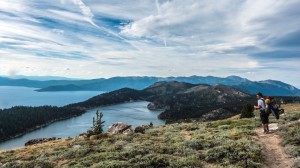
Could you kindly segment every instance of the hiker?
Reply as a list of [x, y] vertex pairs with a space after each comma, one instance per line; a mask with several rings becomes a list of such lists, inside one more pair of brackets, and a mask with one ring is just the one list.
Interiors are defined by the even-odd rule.
[[269, 126], [268, 128], [269, 120], [269, 115], [266, 111], [266, 107], [265, 102], [263, 96], [261, 92], [258, 92], [256, 95], [256, 96], [258, 100], [258, 106], [254, 105], [254, 109], [259, 109], [260, 111], [260, 116], [262, 124], [264, 131], [264, 132], [266, 135], [269, 131]]

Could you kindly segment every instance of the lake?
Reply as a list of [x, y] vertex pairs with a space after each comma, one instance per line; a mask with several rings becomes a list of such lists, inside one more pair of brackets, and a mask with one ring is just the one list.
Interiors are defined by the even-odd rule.
[[21, 105], [28, 106], [37, 106], [46, 105], [63, 106], [72, 103], [83, 101], [100, 94], [104, 92], [98, 91], [82, 91], [72, 92], [68, 91], [56, 92], [39, 92], [33, 91], [37, 89], [37, 88], [18, 87], [4, 86], [0, 86], [0, 108], [9, 108], [13, 106]]
[[[80, 116], [61, 121], [56, 122], [50, 125], [28, 133], [22, 136], [0, 143], [0, 150], [6, 149], [10, 149], [24, 146], [25, 142], [32, 139], [39, 138], [55, 137], [60, 138], [74, 137], [90, 129], [92, 125], [92, 118], [94, 117], [97, 110], [101, 111], [104, 115], [104, 129], [107, 130], [109, 126], [117, 122], [123, 122], [133, 126], [136, 126], [144, 124], [148, 124], [151, 122], [155, 125], [161, 125], [165, 123], [164, 121], [158, 119], [157, 115], [161, 112], [157, 111], [151, 111], [147, 109], [148, 102], [135, 102], [131, 103], [127, 103], [116, 105], [97, 108], [90, 110]], [[60, 106], [85, 100], [96, 95], [101, 94], [101, 92], [35, 92], [33, 88], [7, 87], [0, 87], [0, 99], [2, 103], [0, 106], [2, 108], [6, 108], [17, 105], [30, 105], [34, 106], [43, 105], [55, 105]], [[16, 99], [12, 98], [16, 96]]]

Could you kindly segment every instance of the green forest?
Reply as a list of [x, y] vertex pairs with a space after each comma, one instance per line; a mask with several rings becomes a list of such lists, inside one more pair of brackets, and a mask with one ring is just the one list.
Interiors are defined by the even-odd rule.
[[3, 141], [37, 128], [37, 127], [42, 126], [55, 121], [64, 119], [69, 118], [75, 116], [81, 115], [85, 111], [79, 109], [64, 107], [49, 106], [31, 107], [20, 106], [16, 106], [8, 109], [0, 109], [0, 141]]

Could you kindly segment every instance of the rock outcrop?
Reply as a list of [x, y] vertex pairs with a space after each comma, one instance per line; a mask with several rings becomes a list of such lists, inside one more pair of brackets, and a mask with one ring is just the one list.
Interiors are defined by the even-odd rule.
[[133, 132], [132, 126], [121, 122], [117, 122], [119, 123], [113, 124], [113, 125], [109, 127], [108, 132], [112, 134], [128, 134], [129, 132]]
[[[146, 129], [147, 129], [153, 126], [153, 125], [152, 121], [149, 125], [142, 125], [135, 128], [132, 128], [132, 126], [121, 122], [117, 122], [119, 123], [116, 123], [109, 127], [108, 132], [112, 134], [123, 134], [134, 133], [132, 132], [136, 133], [140, 133], [144, 134]], [[97, 139], [96, 137], [92, 137], [92, 136], [89, 138]]]
[[142, 125], [135, 128], [134, 131], [136, 133], [140, 133], [144, 134], [146, 129], [147, 129], [153, 126], [153, 125], [151, 122], [150, 125]]
[[38, 144], [51, 141], [57, 140], [57, 138], [55, 137], [51, 137], [53, 138], [39, 138], [30, 140], [25, 143], [25, 146], [30, 146], [31, 145]]

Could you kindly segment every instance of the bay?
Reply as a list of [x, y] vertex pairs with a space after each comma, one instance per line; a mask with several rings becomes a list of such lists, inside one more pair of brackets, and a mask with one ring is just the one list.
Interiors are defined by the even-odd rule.
[[[25, 134], [19, 137], [0, 143], [0, 150], [10, 149], [24, 146], [25, 143], [29, 140], [37, 138], [45, 138], [54, 137], [61, 138], [74, 137], [90, 129], [92, 125], [92, 119], [95, 115], [96, 111], [98, 110], [104, 114], [103, 120], [105, 121], [104, 125], [104, 129], [107, 130], [109, 126], [117, 122], [123, 122], [133, 126], [134, 127], [152, 122], [155, 125], [161, 125], [165, 123], [163, 120], [159, 120], [157, 117], [160, 111], [152, 111], [147, 109], [148, 102], [134, 102], [130, 103], [127, 103], [109, 106], [101, 107], [89, 110], [80, 116], [61, 121], [58, 121], [47, 126]], [[1, 108], [8, 108], [12, 106], [19, 105], [39, 106], [40, 105], [51, 105], [62, 106], [67, 104], [85, 100], [91, 97], [103, 93], [101, 92], [36, 92], [31, 88], [7, 87], [0, 87], [0, 100], [2, 101]], [[17, 99], [12, 97], [17, 96]]]

